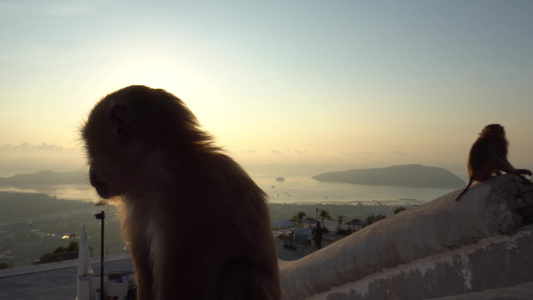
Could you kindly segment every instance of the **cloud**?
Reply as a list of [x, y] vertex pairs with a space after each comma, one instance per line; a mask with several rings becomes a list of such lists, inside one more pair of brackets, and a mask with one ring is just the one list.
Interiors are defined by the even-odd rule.
[[376, 152], [370, 151], [354, 152], [356, 151], [350, 152], [344, 152], [345, 151], [337, 153], [342, 156], [346, 156], [357, 157], [361, 155], [368, 156], [376, 155]]
[[446, 151], [444, 152], [426, 152], [425, 154], [431, 155], [442, 156], [447, 156], [451, 157], [456, 156], [459, 154], [455, 152]]
[[49, 144], [43, 143], [40, 145], [32, 145], [28, 143], [21, 143], [23, 144], [16, 145], [12, 145], [8, 144], [0, 145], [0, 151], [5, 152], [18, 152], [23, 151], [27, 152], [38, 151], [59, 152], [66, 151], [66, 149], [61, 146], [58, 146], [53, 144]]
[[0, 176], [10, 176], [19, 173], [35, 172], [41, 170], [70, 171], [82, 169], [86, 169], [84, 154], [78, 149], [70, 148], [66, 148], [57, 145], [44, 143], [39, 145], [32, 145], [28, 143], [23, 143], [18, 145], [10, 145], [8, 144], [0, 145]]
[[270, 151], [270, 154], [279, 155], [304, 155], [308, 153], [308, 151], [306, 150], [302, 150], [288, 149], [284, 151], [274, 149]]
[[246, 154], [257, 154], [258, 152], [257, 151], [253, 149], [250, 149], [246, 151]]
[[304, 150], [302, 151], [298, 150], [293, 150], [293, 154], [294, 153], [298, 155], [302, 155], [308, 151]]
[[408, 156], [411, 154], [406, 153], [408, 152], [400, 151], [392, 151], [392, 154], [400, 156]]

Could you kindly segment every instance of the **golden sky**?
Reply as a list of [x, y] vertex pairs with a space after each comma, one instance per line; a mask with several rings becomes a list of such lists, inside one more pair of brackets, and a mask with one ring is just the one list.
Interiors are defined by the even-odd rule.
[[83, 169], [83, 153], [77, 130], [94, 103], [110, 92], [130, 84], [142, 84], [165, 89], [183, 99], [197, 116], [201, 123], [233, 157], [244, 165], [322, 165], [330, 169], [377, 167], [413, 163], [446, 168], [458, 174], [466, 173], [466, 157], [470, 147], [485, 124], [499, 123], [505, 126], [510, 143], [510, 160], [517, 167], [533, 168], [533, 83], [533, 2], [525, 1], [220, 1], [67, 1], [9, 0], [0, 2], [0, 177], [22, 171]]

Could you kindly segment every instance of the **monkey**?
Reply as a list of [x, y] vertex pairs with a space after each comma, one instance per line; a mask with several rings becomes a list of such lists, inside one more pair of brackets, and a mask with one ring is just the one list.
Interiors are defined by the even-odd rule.
[[504, 127], [498, 124], [491, 124], [484, 127], [478, 138], [471, 147], [467, 164], [469, 177], [469, 181], [465, 189], [459, 194], [455, 200], [456, 203], [470, 187], [474, 181], [482, 182], [486, 181], [495, 176], [500, 176], [502, 171], [506, 173], [516, 174], [526, 181], [528, 181], [520, 175], [532, 175], [531, 171], [526, 169], [515, 169], [507, 159], [508, 146], [508, 142], [505, 136], [505, 132]]
[[182, 100], [165, 90], [139, 85], [132, 85], [109, 94], [96, 103], [80, 130], [88, 162], [90, 182], [103, 201], [119, 206], [122, 231], [132, 256], [137, 284], [137, 299], [269, 299], [281, 299], [281, 290], [275, 242], [271, 230], [267, 195], [257, 186], [247, 173], [214, 142], [214, 138], [200, 127], [198, 120]]

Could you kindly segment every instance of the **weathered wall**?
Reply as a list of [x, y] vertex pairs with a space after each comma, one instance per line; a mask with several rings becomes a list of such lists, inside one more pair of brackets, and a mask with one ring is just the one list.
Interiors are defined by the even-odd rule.
[[470, 291], [479, 291], [498, 286], [506, 286], [533, 280], [533, 259], [525, 249], [532, 249], [531, 235], [532, 229], [528, 227], [518, 232], [522, 219], [515, 211], [519, 208], [533, 204], [533, 192], [517, 197], [530, 188], [522, 183], [517, 177], [510, 175], [500, 177], [474, 187], [457, 203], [453, 201], [460, 191], [454, 192], [371, 225], [352, 235], [297, 261], [280, 263], [281, 279], [286, 299], [419, 299], [458, 294]]
[[442, 255], [429, 257], [404, 265], [377, 273], [353, 283], [349, 283], [339, 287], [334, 287], [330, 290], [307, 298], [312, 299], [344, 300], [351, 299], [428, 299], [440, 297], [511, 286], [533, 281], [533, 241], [532, 237], [533, 227], [529, 227], [512, 236], [500, 236], [484, 240], [473, 247], [465, 247]]

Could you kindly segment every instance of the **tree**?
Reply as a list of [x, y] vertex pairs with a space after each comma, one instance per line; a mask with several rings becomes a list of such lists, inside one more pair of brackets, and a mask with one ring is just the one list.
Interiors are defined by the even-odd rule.
[[65, 260], [71, 259], [75, 259], [78, 257], [79, 245], [78, 241], [73, 241], [69, 243], [68, 247], [61, 246], [57, 248], [51, 253], [46, 253], [42, 255], [39, 259], [39, 263], [46, 263]]
[[402, 206], [399, 206], [397, 207], [393, 210], [394, 214], [398, 214], [398, 213], [403, 211], [407, 209], [406, 208]]
[[347, 230], [341, 228], [341, 226], [343, 223], [346, 217], [347, 216], [341, 215], [336, 215], [337, 225], [336, 233], [339, 234], [345, 235], [347, 231]]
[[305, 212], [301, 211], [300, 210], [297, 214], [292, 217], [291, 217], [290, 221], [297, 223], [299, 227], [302, 227], [301, 221], [307, 216]]
[[324, 222], [325, 218], [327, 220], [332, 220], [332, 219], [327, 209], [321, 209], [319, 213], [319, 217], [322, 221], [322, 226], [324, 229], [325, 231], [326, 227]]
[[79, 251], [79, 242], [77, 241], [71, 241], [69, 244], [69, 245], [66, 250], [68, 252]]
[[386, 218], [387, 217], [381, 214], [377, 215], [372, 214], [366, 218], [366, 225], [369, 225], [378, 221]]
[[337, 221], [337, 230], [339, 231], [341, 228], [341, 226], [344, 221], [346, 217], [347, 216], [341, 215], [336, 215]]

